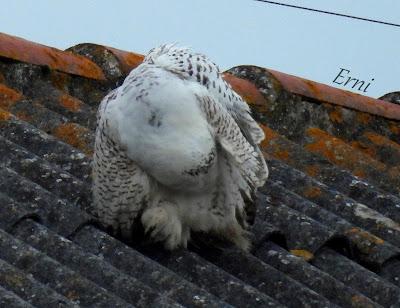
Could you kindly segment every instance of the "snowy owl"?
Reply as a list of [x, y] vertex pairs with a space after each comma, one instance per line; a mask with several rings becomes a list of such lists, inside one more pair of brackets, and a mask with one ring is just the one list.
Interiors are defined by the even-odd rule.
[[98, 110], [93, 169], [93, 196], [95, 212], [101, 223], [129, 238], [134, 237], [133, 226], [140, 223], [151, 240], [163, 243], [164, 247], [169, 250], [187, 246], [192, 231], [216, 235], [233, 243], [242, 249], [248, 250], [250, 244], [247, 236], [248, 216], [255, 213], [253, 200], [257, 188], [263, 185], [268, 175], [267, 167], [258, 145], [264, 138], [263, 131], [251, 116], [249, 107], [237, 93], [222, 78], [219, 68], [204, 55], [171, 44], [161, 46], [150, 51], [139, 66], [132, 70], [121, 86], [111, 92], [103, 99]]

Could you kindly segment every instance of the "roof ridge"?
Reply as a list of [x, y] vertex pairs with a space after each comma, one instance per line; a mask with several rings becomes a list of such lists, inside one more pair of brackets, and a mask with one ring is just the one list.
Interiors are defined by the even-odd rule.
[[0, 56], [11, 59], [32, 64], [48, 66], [53, 69], [93, 79], [105, 79], [103, 72], [97, 64], [86, 58], [72, 53], [68, 51], [64, 51], [37, 43], [3, 33], [0, 33]]
[[[40, 65], [45, 65], [56, 70], [93, 79], [98, 79], [102, 80], [106, 79], [106, 73], [94, 59], [94, 55], [87, 54], [78, 51], [81, 46], [88, 46], [93, 49], [103, 49], [113, 54], [119, 63], [121, 71], [126, 74], [143, 60], [144, 56], [140, 54], [102, 45], [90, 43], [83, 43], [70, 47], [64, 51], [17, 37], [9, 35], [4, 33], [0, 33], [0, 57], [10, 58], [19, 61]], [[262, 68], [267, 72], [273, 76], [281, 86], [285, 90], [292, 93], [350, 108], [391, 119], [400, 120], [400, 107], [393, 103], [344, 90], [311, 80], [266, 68]], [[231, 83], [236, 85], [240, 84], [239, 78], [232, 76], [229, 72], [224, 74], [224, 78]], [[241, 68], [237, 66], [231, 69]]]
[[381, 116], [392, 119], [400, 120], [400, 106], [383, 100], [377, 99], [334, 87], [325, 84], [284, 73], [270, 69], [266, 69], [276, 78], [277, 78], [283, 87], [290, 92], [298, 94], [319, 100], [328, 102], [365, 112]]
[[366, 96], [337, 88], [325, 84], [266, 68], [250, 65], [251, 66], [237, 66], [230, 69], [224, 73], [224, 79], [230, 83], [234, 89], [240, 92], [246, 92], [250, 103], [260, 104], [260, 91], [254, 82], [239, 77], [232, 72], [237, 71], [244, 67], [254, 67], [263, 70], [267, 74], [273, 77], [275, 85], [291, 93], [307, 97], [332, 104], [341, 106], [394, 120], [400, 120], [400, 106], [390, 102]]

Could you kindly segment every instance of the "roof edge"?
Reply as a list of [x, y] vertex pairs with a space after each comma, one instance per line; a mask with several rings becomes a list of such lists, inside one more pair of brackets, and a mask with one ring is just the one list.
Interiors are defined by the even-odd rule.
[[29, 41], [19, 37], [13, 36], [0, 32], [0, 56], [3, 57], [19, 61], [39, 65], [44, 65], [56, 70], [93, 79], [104, 80], [105, 77], [100, 67], [93, 62], [86, 58], [72, 53]]
[[[64, 51], [36, 43], [0, 32], [0, 57], [3, 57], [23, 62], [48, 66], [52, 69], [88, 78], [100, 80], [106, 80], [105, 74], [99, 65], [88, 58], [69, 51]], [[266, 68], [262, 68], [271, 75], [279, 82], [283, 89], [289, 92], [321, 101], [341, 106], [384, 117], [389, 119], [400, 120], [400, 106], [396, 104], [347, 91], [324, 84], [281, 72]], [[106, 46], [92, 44], [104, 48], [110, 52], [116, 57], [120, 64], [122, 70], [126, 75], [134, 68], [140, 64], [144, 57], [143, 55]], [[245, 80], [238, 77], [231, 76], [228, 81], [233, 83], [233, 79], [239, 79], [235, 81], [236, 86]]]
[[337, 88], [324, 84], [270, 69], [265, 69], [274, 77], [275, 77], [286, 91], [297, 94], [314, 99], [350, 108], [391, 119], [400, 120], [400, 106], [389, 102], [355, 93]]

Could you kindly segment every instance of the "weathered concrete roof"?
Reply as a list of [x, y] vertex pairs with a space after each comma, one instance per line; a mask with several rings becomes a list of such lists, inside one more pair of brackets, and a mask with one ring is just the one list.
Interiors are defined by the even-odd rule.
[[169, 254], [161, 250], [126, 245], [100, 229], [90, 215], [90, 166], [96, 110], [99, 102], [108, 91], [117, 86], [131, 69], [140, 63], [142, 55], [93, 44], [81, 44], [62, 51], [0, 33], [0, 244], [0, 306], [13, 307], [78, 306], [126, 307], [130, 306], [301, 307], [399, 307], [400, 301], [400, 106], [394, 104], [397, 96], [393, 94], [383, 98], [389, 101], [376, 100], [263, 68], [251, 66], [238, 66], [226, 72], [225, 77], [248, 102], [266, 134], [263, 150], [270, 166], [270, 177], [258, 196], [258, 213], [253, 229], [254, 247], [251, 253], [244, 253], [231, 247], [221, 250], [193, 248]]

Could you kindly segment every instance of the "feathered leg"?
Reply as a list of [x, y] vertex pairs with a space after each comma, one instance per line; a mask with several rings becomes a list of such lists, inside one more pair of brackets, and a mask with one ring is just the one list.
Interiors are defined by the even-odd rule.
[[187, 227], [183, 226], [176, 207], [171, 203], [167, 201], [160, 201], [156, 207], [152, 207], [145, 210], [141, 218], [141, 221], [145, 229], [145, 232], [150, 234], [154, 241], [160, 241], [164, 242], [164, 247], [168, 250], [173, 250], [179, 247], [187, 247], [187, 243], [190, 237], [190, 231]]

